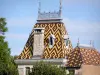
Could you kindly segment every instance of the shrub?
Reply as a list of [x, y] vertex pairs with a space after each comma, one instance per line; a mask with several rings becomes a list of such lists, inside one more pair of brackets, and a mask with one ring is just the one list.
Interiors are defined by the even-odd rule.
[[31, 73], [28, 75], [66, 75], [66, 71], [64, 69], [60, 68], [57, 66], [52, 65], [48, 63], [42, 62], [37, 62], [33, 67], [33, 69]]

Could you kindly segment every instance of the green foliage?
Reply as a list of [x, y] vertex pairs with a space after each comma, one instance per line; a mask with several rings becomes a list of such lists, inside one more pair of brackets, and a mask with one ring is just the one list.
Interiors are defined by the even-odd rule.
[[18, 58], [18, 55], [14, 55], [13, 58], [16, 59]]
[[0, 30], [1, 28], [3, 32], [7, 32], [8, 30], [8, 28], [6, 26], [7, 22], [6, 24], [6, 19], [4, 18], [0, 18]]
[[32, 67], [34, 67], [32, 71], [29, 75], [66, 75], [66, 73], [64, 69], [60, 68], [57, 66], [52, 65], [44, 62], [38, 62]]
[[69, 70], [69, 74], [67, 75], [74, 75], [75, 74], [75, 70]]
[[[9, 42], [5, 41], [5, 36], [0, 36], [0, 75], [18, 75], [17, 68], [15, 64], [14, 65], [14, 60], [10, 55], [10, 48], [8, 47], [8, 43]], [[7, 32], [8, 30], [7, 26], [6, 28], [6, 23], [5, 18], [0, 18], [0, 30], [2, 30], [2, 32]]]

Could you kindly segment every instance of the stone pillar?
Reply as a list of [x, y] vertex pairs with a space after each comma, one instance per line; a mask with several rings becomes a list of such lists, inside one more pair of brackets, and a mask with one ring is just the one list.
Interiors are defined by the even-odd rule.
[[24, 75], [26, 75], [26, 67], [24, 65], [24, 73], [23, 71]]
[[33, 50], [33, 58], [36, 57], [38, 57], [42, 55], [43, 54], [44, 46], [44, 28], [34, 28], [34, 37]]

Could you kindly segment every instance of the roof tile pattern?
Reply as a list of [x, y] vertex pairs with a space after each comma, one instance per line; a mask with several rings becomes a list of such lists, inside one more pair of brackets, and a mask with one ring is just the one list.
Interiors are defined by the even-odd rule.
[[33, 48], [33, 44], [34, 36], [32, 33], [34, 32], [32, 31], [29, 37], [29, 38], [26, 43], [23, 50], [19, 56], [18, 55], [18, 59], [25, 59], [23, 58], [27, 59], [30, 59], [32, 57], [33, 51], [32, 52]]
[[[72, 49], [72, 45], [70, 40], [69, 44], [69, 48], [67, 50], [66, 48], [63, 37], [65, 36], [63, 35], [68, 35], [68, 34], [65, 28], [64, 23], [60, 22], [55, 22], [57, 23], [36, 23], [34, 27], [35, 28], [45, 28], [44, 35], [44, 48], [45, 46], [43, 54], [41, 57], [44, 58], [62, 58], [66, 56], [66, 54], [67, 56], [69, 52], [70, 53]], [[22, 52], [19, 56], [18, 59], [30, 59], [32, 56], [33, 49], [32, 44], [34, 43], [33, 39], [34, 41], [33, 35], [34, 37], [34, 33], [33, 31], [30, 35], [30, 36], [25, 46], [23, 51]], [[51, 48], [49, 48], [49, 38], [52, 33], [55, 37], [55, 43], [53, 47]]]
[[73, 50], [75, 51], [73, 51], [69, 54], [67, 58], [68, 60], [68, 62], [66, 66], [69, 67], [79, 67], [83, 64], [88, 65], [100, 65], [100, 53], [96, 50], [94, 48], [90, 49], [92, 48], [88, 49], [90, 48], [81, 48], [77, 47]]

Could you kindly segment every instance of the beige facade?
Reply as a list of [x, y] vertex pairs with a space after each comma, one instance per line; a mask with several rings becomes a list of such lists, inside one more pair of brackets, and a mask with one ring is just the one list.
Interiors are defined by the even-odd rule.
[[18, 71], [19, 75], [27, 75], [27, 67], [31, 69], [29, 70], [32, 71], [33, 65], [18, 65]]
[[82, 68], [78, 70], [75, 70], [75, 75], [100, 75], [100, 64], [99, 66], [97, 65], [98, 66], [94, 65], [82, 65]]
[[90, 65], [82, 65], [82, 75], [100, 75], [100, 66]]

